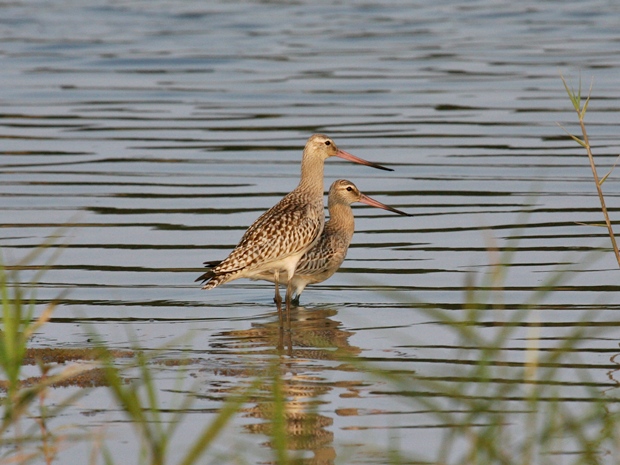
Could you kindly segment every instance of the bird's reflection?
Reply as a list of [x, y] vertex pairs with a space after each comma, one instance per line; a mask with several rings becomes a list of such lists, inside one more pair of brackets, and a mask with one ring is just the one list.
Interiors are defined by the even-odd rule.
[[[351, 371], [346, 359], [361, 353], [361, 349], [350, 344], [349, 339], [354, 333], [343, 329], [340, 321], [333, 319], [338, 311], [329, 308], [309, 309], [298, 307], [291, 312], [291, 327], [283, 327], [277, 313], [271, 314], [268, 322], [253, 323], [250, 329], [229, 331], [217, 334], [213, 346], [248, 355], [270, 355], [264, 361], [263, 368], [271, 363], [270, 370], [276, 370], [277, 376], [269, 379], [277, 379], [284, 399], [284, 427], [287, 439], [286, 444], [289, 451], [305, 452], [304, 458], [293, 463], [320, 465], [334, 463], [336, 455], [333, 445], [333, 433], [329, 429], [334, 419], [322, 413], [331, 410], [323, 407], [329, 402], [327, 394], [335, 388], [336, 384], [326, 376], [321, 375], [322, 368], [332, 373], [337, 369]], [[259, 422], [243, 425], [247, 432], [271, 437], [274, 426], [275, 399], [270, 395], [274, 386], [266, 382], [254, 404], [243, 410], [246, 417], [259, 420]], [[323, 368], [320, 361], [329, 362]], [[343, 361], [334, 367], [333, 361]], [[271, 441], [266, 441], [265, 445], [272, 447]]]
[[313, 309], [309, 310], [304, 307], [296, 307], [292, 310], [290, 324], [283, 325], [276, 312], [268, 322], [253, 323], [250, 329], [227, 331], [214, 335], [220, 339], [211, 346], [243, 351], [244, 349], [251, 350], [255, 353], [257, 349], [263, 348], [263, 352], [276, 353], [294, 358], [300, 358], [318, 360], [337, 360], [356, 355], [360, 353], [360, 349], [349, 344], [349, 337], [354, 333], [341, 329], [342, 323], [331, 318], [337, 314], [337, 310], [328, 308]]

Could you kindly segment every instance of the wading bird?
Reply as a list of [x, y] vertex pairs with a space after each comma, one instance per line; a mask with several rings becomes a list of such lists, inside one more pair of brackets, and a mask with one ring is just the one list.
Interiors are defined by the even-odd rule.
[[322, 134], [315, 134], [309, 138], [304, 148], [301, 165], [301, 176], [298, 186], [278, 203], [258, 218], [245, 233], [236, 247], [228, 257], [196, 279], [203, 282], [203, 289], [211, 289], [232, 280], [242, 278], [251, 278], [268, 273], [272, 275], [275, 286], [275, 299], [280, 317], [282, 300], [279, 291], [279, 284], [284, 275], [287, 282], [286, 303], [287, 314], [289, 317], [293, 290], [292, 279], [299, 260], [318, 240], [324, 228], [323, 183], [324, 161], [330, 157], [335, 156], [357, 163], [389, 171], [390, 169], [354, 156], [338, 148], [332, 139]]
[[[360, 202], [375, 207], [384, 209], [400, 215], [411, 216], [409, 214], [386, 205], [360, 192], [358, 188], [349, 180], [337, 180], [331, 185], [328, 196], [329, 219], [325, 224], [322, 234], [316, 244], [301, 257], [292, 280], [293, 294], [292, 303], [299, 304], [300, 295], [308, 284], [316, 284], [327, 280], [339, 269], [345, 258], [354, 233], [355, 221], [351, 207], [351, 203]], [[259, 279], [273, 282], [273, 276], [269, 273], [262, 273], [251, 278]], [[208, 261], [207, 265], [216, 265]]]

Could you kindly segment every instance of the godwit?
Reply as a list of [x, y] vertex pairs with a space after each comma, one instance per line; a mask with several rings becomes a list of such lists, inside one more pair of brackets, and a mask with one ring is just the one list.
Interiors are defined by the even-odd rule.
[[255, 277], [266, 273], [272, 275], [275, 286], [275, 299], [279, 313], [281, 314], [281, 297], [279, 291], [280, 273], [286, 273], [287, 281], [286, 303], [287, 315], [290, 311], [292, 292], [292, 283], [290, 278], [294, 276], [298, 261], [318, 240], [324, 227], [323, 186], [324, 161], [329, 157], [336, 156], [357, 163], [380, 169], [391, 171], [391, 169], [364, 160], [339, 149], [332, 139], [324, 135], [316, 134], [309, 138], [304, 148], [301, 165], [301, 176], [298, 186], [278, 203], [258, 218], [245, 233], [236, 248], [222, 261], [196, 279], [204, 283], [202, 289], [210, 289], [235, 279]]
[[[301, 257], [294, 274], [291, 284], [294, 294], [293, 303], [298, 304], [300, 296], [307, 285], [319, 283], [328, 279], [339, 269], [345, 258], [354, 233], [355, 224], [351, 204], [357, 202], [380, 208], [402, 215], [411, 216], [407, 213], [388, 206], [363, 194], [353, 183], [347, 180], [337, 180], [331, 185], [328, 196], [329, 221], [326, 222], [322, 233], [316, 244]], [[251, 278], [266, 280], [273, 282], [273, 276], [268, 273], [261, 273]]]

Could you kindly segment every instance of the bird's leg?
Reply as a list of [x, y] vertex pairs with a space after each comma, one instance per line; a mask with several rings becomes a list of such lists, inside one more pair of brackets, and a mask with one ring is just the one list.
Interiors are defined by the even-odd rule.
[[281, 305], [282, 301], [279, 290], [279, 270], [274, 270], [274, 274], [275, 294], [274, 301], [275, 301], [280, 319], [281, 321], [282, 317], [282, 309]]
[[288, 274], [292, 278], [288, 280], [287, 285], [287, 289], [285, 299], [286, 303], [287, 321], [290, 326], [291, 318], [291, 308], [293, 289], [293, 285], [292, 274]]
[[278, 355], [283, 355], [284, 353], [284, 329], [280, 318], [280, 322], [278, 334], [278, 341], [276, 347], [276, 348]]

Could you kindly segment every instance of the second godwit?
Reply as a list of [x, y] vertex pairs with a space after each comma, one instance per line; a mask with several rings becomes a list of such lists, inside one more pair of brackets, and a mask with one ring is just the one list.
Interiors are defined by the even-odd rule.
[[[339, 269], [345, 258], [354, 233], [355, 225], [354, 217], [351, 207], [351, 203], [360, 202], [375, 207], [381, 208], [402, 215], [411, 216], [409, 214], [386, 205], [360, 192], [358, 188], [351, 182], [347, 180], [337, 180], [331, 185], [328, 196], [328, 202], [329, 218], [319, 239], [314, 246], [303, 255], [298, 264], [291, 282], [294, 292], [293, 303], [298, 304], [300, 296], [307, 285], [319, 283], [328, 279]], [[273, 281], [273, 277], [268, 273], [262, 273], [251, 278]]]
[[323, 186], [324, 161], [328, 158], [334, 156], [376, 168], [391, 171], [391, 169], [364, 160], [339, 149], [331, 138], [321, 134], [315, 134], [309, 138], [304, 148], [301, 165], [301, 176], [298, 186], [278, 203], [258, 218], [245, 233], [236, 247], [228, 257], [196, 279], [203, 282], [203, 289], [211, 289], [232, 280], [242, 278], [251, 278], [265, 274], [271, 275], [275, 284], [275, 301], [281, 314], [281, 297], [279, 291], [279, 283], [282, 275], [287, 281], [286, 303], [287, 315], [290, 311], [293, 288], [291, 279], [294, 275], [299, 260], [318, 240], [324, 227]]

